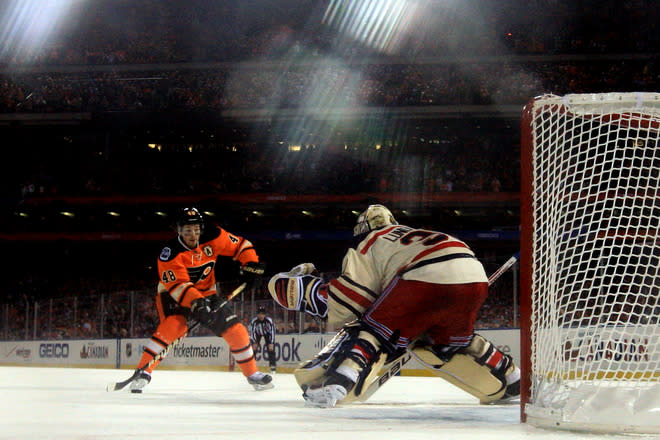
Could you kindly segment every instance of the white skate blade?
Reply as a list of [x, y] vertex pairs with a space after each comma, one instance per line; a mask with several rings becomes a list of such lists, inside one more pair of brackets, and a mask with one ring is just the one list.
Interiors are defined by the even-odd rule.
[[331, 408], [335, 407], [337, 402], [345, 398], [347, 393], [346, 389], [340, 385], [332, 384], [317, 388], [308, 388], [305, 392], [303, 396], [306, 402], [306, 406], [309, 406], [325, 408]]
[[517, 395], [516, 396], [512, 396], [505, 398], [486, 403], [481, 403], [480, 401], [480, 404], [485, 405], [520, 405], [520, 397], [521, 396]]
[[274, 384], [271, 382], [270, 382], [266, 384], [257, 384], [253, 383], [252, 386], [253, 386], [255, 390], [260, 391], [266, 390], [274, 388]]

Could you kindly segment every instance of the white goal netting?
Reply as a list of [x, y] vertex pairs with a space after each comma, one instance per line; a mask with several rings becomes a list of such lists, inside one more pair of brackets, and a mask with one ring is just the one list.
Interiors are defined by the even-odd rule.
[[523, 129], [531, 149], [531, 170], [531, 232], [532, 248], [531, 283], [531, 324], [528, 330], [531, 338], [531, 393], [524, 407], [528, 422], [542, 426], [612, 432], [660, 432], [660, 146], [660, 93], [609, 93], [599, 94], [538, 97], [527, 106]]

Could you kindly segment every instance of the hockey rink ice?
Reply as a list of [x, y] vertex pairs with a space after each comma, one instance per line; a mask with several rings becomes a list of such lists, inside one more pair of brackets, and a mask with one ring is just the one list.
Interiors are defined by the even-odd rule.
[[659, 437], [591, 434], [551, 431], [519, 424], [519, 405], [481, 406], [474, 398], [440, 379], [433, 377], [394, 377], [366, 403], [328, 409], [306, 407], [292, 374], [275, 374], [275, 389], [255, 392], [239, 372], [212, 372], [156, 370], [151, 383], [142, 394], [131, 394], [128, 390], [105, 392], [106, 383], [127, 379], [132, 370], [19, 367], [0, 367], [0, 416], [2, 420], [0, 435], [1, 440], [54, 439], [81, 440], [103, 439], [110, 440], [130, 439], [179, 440], [197, 439], [322, 440], [424, 440], [445, 439], [449, 440], [584, 439], [646, 439]]

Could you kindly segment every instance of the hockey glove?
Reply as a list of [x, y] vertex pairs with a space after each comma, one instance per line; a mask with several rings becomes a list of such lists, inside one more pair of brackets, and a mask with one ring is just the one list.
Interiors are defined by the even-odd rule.
[[248, 262], [240, 268], [240, 275], [247, 284], [248, 291], [249, 290], [261, 287], [262, 277], [265, 272], [265, 264], [257, 262]]
[[211, 326], [214, 320], [214, 315], [215, 315], [213, 306], [212, 301], [209, 297], [202, 297], [192, 301], [190, 310], [191, 312], [191, 316], [201, 324], [206, 327]]
[[236, 315], [228, 308], [222, 306], [216, 294], [211, 296], [194, 300], [191, 304], [191, 317], [196, 320], [205, 327], [213, 331], [216, 335], [220, 336], [230, 327], [239, 321]]

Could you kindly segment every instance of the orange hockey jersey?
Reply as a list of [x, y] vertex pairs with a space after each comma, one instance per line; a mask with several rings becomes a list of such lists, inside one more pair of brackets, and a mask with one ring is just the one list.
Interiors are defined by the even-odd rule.
[[216, 293], [215, 267], [217, 258], [221, 256], [229, 257], [243, 265], [249, 262], [258, 262], [259, 258], [251, 242], [239, 236], [230, 233], [219, 227], [209, 227], [201, 235], [199, 245], [193, 249], [186, 247], [178, 236], [167, 242], [161, 251], [158, 260], [158, 269], [159, 277], [158, 292], [168, 292], [179, 305], [186, 307], [190, 307], [191, 302], [198, 298], [207, 296]]

